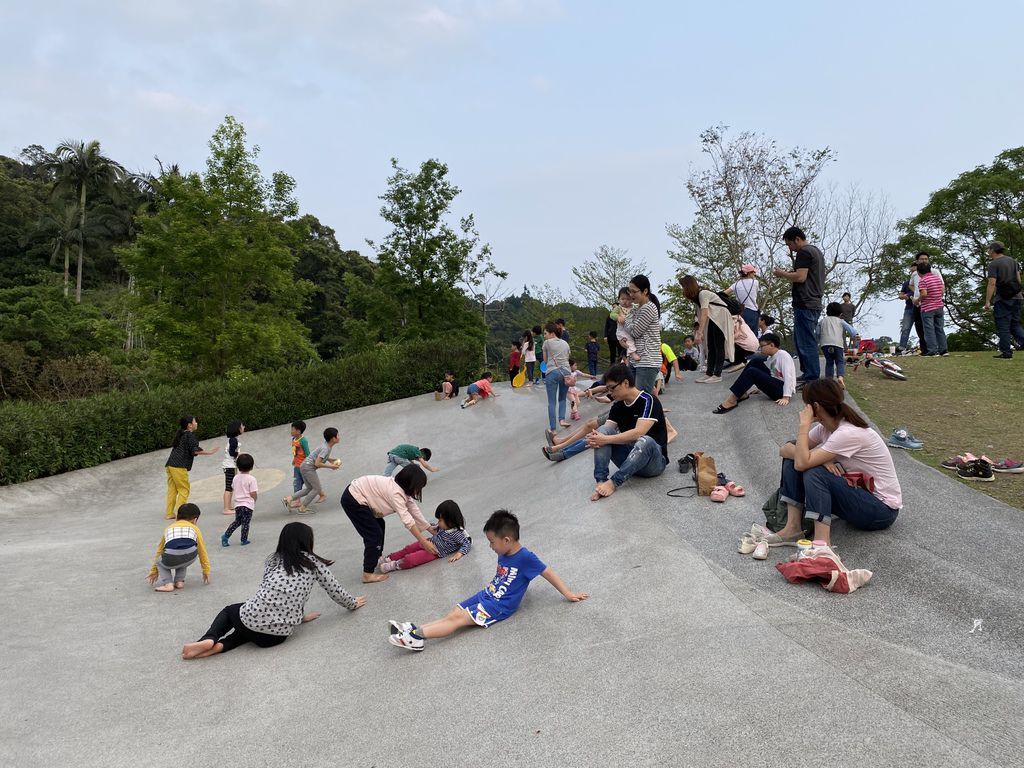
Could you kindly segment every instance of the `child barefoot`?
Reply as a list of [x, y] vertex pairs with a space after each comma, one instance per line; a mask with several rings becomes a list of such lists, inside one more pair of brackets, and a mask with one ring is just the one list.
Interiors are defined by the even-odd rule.
[[570, 371], [570, 376], [565, 377], [565, 383], [567, 387], [567, 398], [570, 405], [571, 419], [576, 421], [580, 420], [579, 408], [581, 396], [581, 390], [577, 385], [578, 379], [596, 379], [596, 376], [584, 373], [579, 370], [575, 358], [571, 357], [568, 360]]
[[153, 565], [147, 579], [152, 586], [159, 579], [159, 585], [155, 587], [155, 591], [168, 592], [184, 588], [186, 572], [187, 568], [198, 558], [201, 564], [204, 584], [209, 584], [210, 565], [201, 531], [196, 524], [201, 512], [196, 504], [186, 503], [178, 508], [176, 521], [167, 526], [160, 540]]
[[237, 471], [232, 484], [235, 519], [222, 534], [221, 543], [223, 547], [229, 546], [229, 540], [235, 529], [241, 527], [241, 545], [245, 546], [251, 543], [249, 539], [249, 529], [258, 493], [258, 488], [256, 480], [251, 473], [254, 466], [254, 458], [248, 454], [240, 454], [237, 458]]
[[446, 370], [442, 382], [437, 388], [435, 392], [435, 400], [449, 400], [458, 397], [459, 391], [459, 385], [452, 370]]
[[536, 555], [521, 545], [519, 539], [520, 529], [518, 519], [508, 511], [500, 510], [492, 514], [485, 525], [484, 530], [492, 550], [499, 556], [496, 574], [490, 584], [473, 596], [459, 603], [442, 619], [419, 626], [411, 623], [390, 621], [389, 642], [398, 647], [416, 651], [423, 650], [425, 639], [447, 637], [460, 628], [475, 625], [485, 627], [508, 618], [516, 612], [531, 580], [540, 574], [571, 602], [588, 599], [587, 593], [570, 591], [557, 574], [538, 559]]
[[464, 533], [465, 522], [459, 506], [452, 500], [445, 500], [436, 508], [435, 515], [438, 522], [430, 539], [437, 551], [436, 555], [424, 549], [419, 540], [380, 559], [378, 566], [381, 573], [388, 573], [397, 570], [409, 569], [443, 557], [448, 557], [448, 562], [453, 563], [469, 552], [473, 540]]
[[200, 640], [183, 646], [182, 655], [183, 660], [202, 658], [229, 651], [249, 641], [262, 648], [271, 647], [284, 642], [299, 624], [313, 621], [321, 615], [317, 612], [303, 614], [314, 580], [321, 585], [335, 603], [352, 611], [365, 605], [365, 596], [353, 597], [338, 582], [329, 568], [332, 562], [317, 555], [313, 550], [313, 530], [301, 522], [291, 522], [282, 527], [276, 551], [267, 558], [261, 585], [256, 595], [244, 603], [236, 603], [223, 608]]

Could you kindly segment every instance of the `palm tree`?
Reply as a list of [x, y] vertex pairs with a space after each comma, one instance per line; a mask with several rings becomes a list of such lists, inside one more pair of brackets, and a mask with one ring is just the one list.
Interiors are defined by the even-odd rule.
[[77, 205], [72, 202], [54, 207], [44, 215], [39, 225], [41, 229], [53, 234], [51, 241], [52, 246], [51, 265], [57, 260], [61, 252], [63, 252], [64, 269], [63, 280], [63, 295], [67, 299], [69, 292], [69, 271], [70, 251], [71, 245], [79, 242], [79, 226], [80, 218]]
[[79, 225], [78, 230], [78, 254], [76, 284], [76, 303], [80, 303], [84, 260], [84, 244], [86, 228], [87, 194], [90, 190], [94, 192], [103, 191], [114, 192], [117, 183], [125, 174], [124, 168], [114, 161], [101, 154], [99, 142], [94, 140], [87, 143], [79, 141], [64, 141], [55, 149], [53, 169], [57, 178], [55, 190], [73, 192], [78, 198]]

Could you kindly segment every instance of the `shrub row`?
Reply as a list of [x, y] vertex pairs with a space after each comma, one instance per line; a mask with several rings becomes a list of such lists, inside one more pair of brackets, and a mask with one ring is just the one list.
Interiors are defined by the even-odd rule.
[[218, 435], [231, 420], [240, 419], [252, 430], [432, 391], [448, 367], [455, 370], [463, 383], [478, 375], [481, 351], [479, 343], [456, 340], [415, 342], [385, 346], [313, 367], [284, 369], [252, 375], [240, 380], [208, 380], [189, 384], [158, 386], [148, 390], [108, 393], [81, 400], [54, 402], [7, 401], [0, 404], [0, 486], [106, 463], [113, 460], [169, 447], [181, 416], [190, 413], [198, 418], [200, 439]]

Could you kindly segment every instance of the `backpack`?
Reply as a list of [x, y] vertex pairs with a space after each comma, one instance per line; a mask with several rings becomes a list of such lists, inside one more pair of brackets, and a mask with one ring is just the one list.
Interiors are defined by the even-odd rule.
[[743, 307], [736, 298], [722, 291], [717, 291], [716, 294], [722, 302], [721, 306], [725, 306], [731, 315], [741, 315]]
[[[788, 505], [780, 499], [780, 490], [776, 489], [772, 495], [766, 500], [762, 508], [766, 521], [766, 526], [773, 531], [778, 531], [785, 527], [788, 517]], [[813, 521], [807, 518], [802, 518], [802, 525], [805, 536], [811, 537], [813, 535], [814, 525]]]

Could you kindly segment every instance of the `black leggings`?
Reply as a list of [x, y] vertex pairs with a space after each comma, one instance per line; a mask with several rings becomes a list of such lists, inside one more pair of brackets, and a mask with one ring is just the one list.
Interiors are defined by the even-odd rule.
[[713, 322], [709, 320], [706, 329], [707, 361], [706, 374], [710, 376], [721, 376], [724, 364], [725, 356], [725, 336], [719, 327]]
[[223, 648], [222, 652], [227, 652], [250, 641], [262, 649], [281, 644], [287, 639], [288, 635], [275, 635], [253, 631], [247, 628], [240, 619], [240, 611], [241, 603], [236, 603], [225, 607], [220, 611], [207, 631], [200, 639], [200, 641], [209, 639], [222, 644]]
[[341, 498], [342, 507], [358, 533], [363, 540], [364, 545], [363, 564], [363, 573], [372, 574], [383, 551], [385, 529], [385, 520], [375, 516], [371, 508], [358, 502], [351, 493], [347, 486]]
[[229, 539], [237, 528], [241, 527], [241, 540], [243, 543], [248, 541], [249, 537], [249, 529], [253, 514], [253, 510], [243, 506], [237, 506], [235, 509], [235, 519], [224, 532], [223, 536]]

